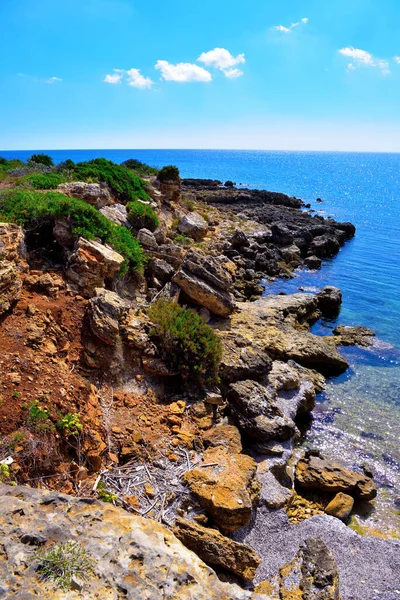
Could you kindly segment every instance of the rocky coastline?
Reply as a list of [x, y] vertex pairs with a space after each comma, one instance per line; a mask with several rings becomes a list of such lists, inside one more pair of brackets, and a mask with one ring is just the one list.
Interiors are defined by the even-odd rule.
[[[301, 450], [301, 431], [328, 376], [344, 373], [349, 365], [337, 349], [342, 345], [369, 345], [374, 333], [366, 328], [337, 327], [331, 336], [315, 336], [309, 329], [319, 318], [337, 316], [342, 302], [341, 291], [329, 285], [314, 295], [303, 293], [262, 297], [261, 279], [293, 276], [294, 268], [320, 268], [323, 260], [334, 256], [355, 233], [354, 226], [307, 213], [301, 200], [277, 193], [239, 188], [209, 180], [161, 179], [157, 174], [144, 177], [148, 205], [157, 215], [158, 227], [133, 226], [126, 205], [106, 183], [61, 183], [58, 192], [94, 206], [105, 218], [134, 232], [146, 254], [145, 272], [118, 276], [125, 258], [100, 240], [75, 235], [69, 217], [35, 224], [35, 233], [14, 223], [0, 223], [0, 340], [4, 350], [1, 360], [1, 429], [0, 529], [1, 535], [0, 596], [20, 598], [121, 598], [220, 599], [393, 600], [400, 591], [399, 542], [360, 536], [345, 525], [356, 504], [372, 502], [377, 493], [372, 474], [362, 465], [354, 472], [312, 450]], [[217, 382], [194, 389], [185, 385], [167, 354], [160, 349], [148, 308], [160, 301], [192, 308], [212, 330], [221, 344]], [[38, 579], [32, 549], [69, 540], [81, 542], [95, 562], [90, 582], [76, 580], [70, 592], [55, 591], [53, 584]], [[50, 421], [79, 413], [79, 420], [66, 433], [55, 433]], [[25, 406], [33, 404], [46, 413], [40, 429], [28, 425]]]

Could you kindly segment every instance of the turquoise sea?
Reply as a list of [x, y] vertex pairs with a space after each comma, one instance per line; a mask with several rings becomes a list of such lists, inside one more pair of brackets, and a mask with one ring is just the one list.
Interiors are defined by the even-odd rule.
[[[381, 488], [375, 507], [363, 515], [363, 525], [400, 536], [400, 154], [258, 151], [157, 150], [60, 150], [47, 152], [57, 162], [70, 158], [76, 162], [101, 156], [119, 162], [133, 157], [155, 166], [176, 164], [184, 177], [210, 178], [233, 181], [250, 187], [282, 192], [302, 198], [321, 214], [354, 223], [357, 229], [355, 238], [346, 244], [337, 257], [324, 263], [320, 271], [300, 271], [292, 281], [266, 282], [266, 294], [278, 292], [315, 291], [327, 283], [340, 287], [343, 293], [343, 306], [337, 321], [318, 323], [314, 328], [315, 333], [328, 336], [336, 322], [348, 325], [362, 324], [373, 329], [377, 336], [376, 345], [370, 349], [342, 349], [352, 366], [347, 373], [328, 382], [326, 390], [320, 397], [306, 443], [322, 448], [325, 454], [339, 458], [350, 466], [359, 466], [364, 463], [371, 467]], [[34, 151], [0, 152], [0, 156], [27, 159]], [[318, 197], [324, 203], [316, 203]]]

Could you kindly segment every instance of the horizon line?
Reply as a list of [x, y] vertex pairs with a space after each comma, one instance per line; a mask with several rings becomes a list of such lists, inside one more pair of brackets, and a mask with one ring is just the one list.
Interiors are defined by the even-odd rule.
[[0, 149], [0, 153], [5, 152], [52, 152], [79, 151], [83, 152], [88, 151], [169, 151], [192, 151], [237, 152], [283, 152], [314, 153], [341, 153], [364, 154], [400, 154], [400, 150], [396, 151], [392, 150], [331, 150], [327, 149], [323, 150], [297, 149], [280, 149], [266, 148], [264, 149], [256, 148], [173, 148], [152, 148], [45, 148], [13, 149]]

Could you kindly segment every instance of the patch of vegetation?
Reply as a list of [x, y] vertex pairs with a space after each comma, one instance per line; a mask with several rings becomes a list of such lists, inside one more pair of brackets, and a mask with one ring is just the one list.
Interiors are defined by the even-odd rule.
[[97, 494], [98, 498], [104, 502], [112, 503], [117, 500], [118, 500], [118, 496], [113, 493], [108, 491], [103, 481], [100, 481], [97, 487]]
[[82, 432], [83, 426], [80, 420], [80, 413], [66, 413], [57, 423], [57, 428], [63, 433], [68, 436], [71, 435], [75, 436], [80, 435], [78, 434]]
[[50, 190], [57, 189], [58, 185], [65, 182], [66, 178], [62, 174], [58, 173], [49, 173], [45, 174], [34, 174], [26, 176], [21, 180], [22, 184], [26, 183], [36, 190]]
[[144, 253], [139, 243], [125, 227], [115, 224], [105, 217], [94, 207], [79, 199], [66, 197], [65, 195], [55, 192], [43, 193], [11, 190], [0, 195], [0, 218], [24, 226], [46, 220], [51, 221], [59, 217], [69, 217], [72, 222], [72, 233], [77, 237], [81, 236], [87, 239], [92, 240], [97, 238], [110, 245], [113, 249], [124, 257], [125, 262], [121, 270], [121, 276], [131, 269], [138, 272], [142, 272], [144, 261]]
[[103, 158], [99, 158], [86, 162], [78, 163], [74, 165], [73, 179], [77, 181], [82, 181], [103, 182], [107, 183], [121, 202], [125, 204], [130, 201], [137, 199], [148, 200], [149, 196], [145, 190], [145, 183], [128, 169], [124, 167]]
[[3, 463], [1, 464], [0, 465], [0, 483], [3, 483], [9, 479], [10, 475], [10, 470], [9, 465]]
[[175, 182], [173, 181], [179, 182], [180, 179], [179, 170], [176, 166], [170, 165], [166, 166], [164, 166], [158, 173], [157, 177], [160, 182]]
[[49, 432], [54, 431], [54, 426], [50, 420], [50, 415], [48, 409], [42, 406], [41, 402], [42, 398], [40, 398], [28, 404], [28, 413], [26, 419], [26, 423], [29, 429], [37, 433], [45, 433]]
[[182, 234], [177, 234], [174, 238], [174, 242], [180, 245], [184, 246], [188, 246], [192, 244], [193, 242], [194, 241], [190, 238]]
[[21, 432], [15, 432], [9, 441], [8, 446], [10, 452], [14, 451], [17, 446], [25, 440], [25, 433]]
[[33, 154], [28, 160], [28, 163], [35, 163], [42, 164], [46, 166], [50, 167], [54, 166], [53, 160], [50, 156], [43, 153]]
[[135, 229], [147, 228], [151, 231], [155, 231], [159, 225], [159, 220], [157, 215], [153, 208], [148, 204], [144, 204], [137, 200], [127, 203], [128, 217], [130, 222]]
[[224, 187], [231, 188], [233, 188], [235, 186], [234, 182], [230, 181], [232, 180], [228, 180], [224, 183]]
[[34, 560], [40, 561], [37, 570], [41, 575], [43, 579], [52, 581], [59, 587], [63, 589], [71, 589], [72, 581], [76, 579], [86, 581], [93, 571], [93, 560], [83, 547], [77, 542], [69, 541], [65, 543], [59, 543], [49, 550], [42, 548], [37, 551], [34, 556]]
[[140, 161], [136, 159], [129, 159], [121, 163], [121, 166], [133, 171], [139, 175], [148, 175], [146, 176], [155, 175], [158, 173], [158, 169]]
[[218, 382], [218, 371], [222, 353], [221, 341], [210, 326], [194, 311], [170, 302], [160, 299], [152, 304], [147, 313], [155, 326], [150, 335], [155, 341], [161, 353], [163, 359], [173, 370], [177, 371], [188, 387], [199, 385], [212, 385]]
[[16, 390], [14, 390], [12, 396], [14, 398], [19, 398], [20, 396], [20, 392], [19, 392]]

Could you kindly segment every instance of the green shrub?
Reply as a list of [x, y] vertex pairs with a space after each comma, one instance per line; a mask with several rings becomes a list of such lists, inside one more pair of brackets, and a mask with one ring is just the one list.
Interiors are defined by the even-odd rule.
[[49, 550], [44, 548], [39, 549], [34, 556], [34, 560], [39, 561], [37, 571], [42, 575], [43, 579], [52, 581], [59, 587], [63, 589], [67, 589], [71, 588], [73, 579], [86, 580], [93, 571], [93, 561], [87, 552], [78, 542], [69, 541], [65, 543], [59, 543]]
[[177, 181], [177, 183], [180, 179], [179, 171], [177, 167], [172, 165], [167, 165], [169, 166], [164, 166], [158, 173], [157, 177], [160, 182], [166, 182]]
[[193, 242], [194, 241], [190, 238], [182, 234], [177, 234], [174, 238], [174, 242], [180, 245], [184, 246], [188, 246], [192, 244]]
[[50, 156], [42, 153], [38, 153], [40, 154], [35, 154], [31, 156], [28, 160], [28, 162], [36, 163], [45, 165], [50, 167], [54, 165], [53, 160]]
[[231, 188], [233, 188], [235, 184], [230, 180], [228, 180], [224, 183], [224, 187]]
[[124, 257], [125, 262], [121, 270], [122, 275], [130, 269], [141, 272], [144, 264], [144, 253], [139, 243], [127, 228], [115, 224], [105, 217], [94, 207], [79, 199], [71, 198], [56, 192], [50, 192], [44, 193], [12, 190], [4, 193], [0, 196], [0, 217], [4, 220], [14, 222], [22, 226], [43, 221], [51, 221], [59, 217], [69, 217], [72, 222], [72, 232], [77, 237], [81, 236], [89, 240], [99, 238], [102, 242], [110, 245], [113, 249]]
[[80, 413], [66, 413], [57, 423], [57, 428], [67, 436], [71, 435], [75, 436], [82, 432], [83, 426], [80, 421]]
[[39, 190], [46, 190], [57, 189], [58, 185], [66, 181], [65, 177], [58, 173], [50, 173], [46, 174], [35, 174], [27, 176], [23, 178], [22, 182], [26, 182], [33, 188]]
[[158, 169], [140, 161], [136, 159], [129, 159], [121, 163], [121, 166], [133, 171], [140, 175], [155, 175], [158, 173]]
[[118, 496], [113, 493], [108, 491], [103, 481], [100, 481], [98, 485], [96, 490], [98, 498], [104, 502], [112, 503], [117, 500], [118, 500]]
[[152, 304], [147, 313], [155, 327], [151, 333], [161, 353], [163, 359], [169, 367], [178, 372], [187, 386], [214, 384], [218, 381], [218, 372], [222, 351], [221, 342], [211, 327], [194, 311], [164, 300], [158, 300]]
[[49, 421], [50, 417], [48, 409], [41, 406], [40, 401], [42, 399], [37, 399], [29, 404], [28, 409], [28, 413], [26, 419], [26, 421], [28, 428], [35, 432], [40, 433], [44, 433], [49, 432], [54, 430], [54, 425]]
[[159, 220], [157, 215], [153, 208], [148, 204], [143, 204], [142, 202], [135, 200], [127, 204], [128, 216], [129, 220], [134, 228], [138, 229], [145, 228], [151, 231], [155, 231], [159, 225]]
[[139, 198], [143, 200], [148, 200], [148, 195], [144, 187], [144, 182], [130, 171], [126, 168], [103, 158], [99, 158], [91, 161], [78, 163], [74, 167], [73, 179], [77, 181], [90, 181], [104, 182], [108, 184], [121, 202], [126, 204], [128, 202]]
[[10, 476], [10, 470], [9, 465], [3, 463], [1, 464], [0, 465], [0, 483], [4, 483]]

